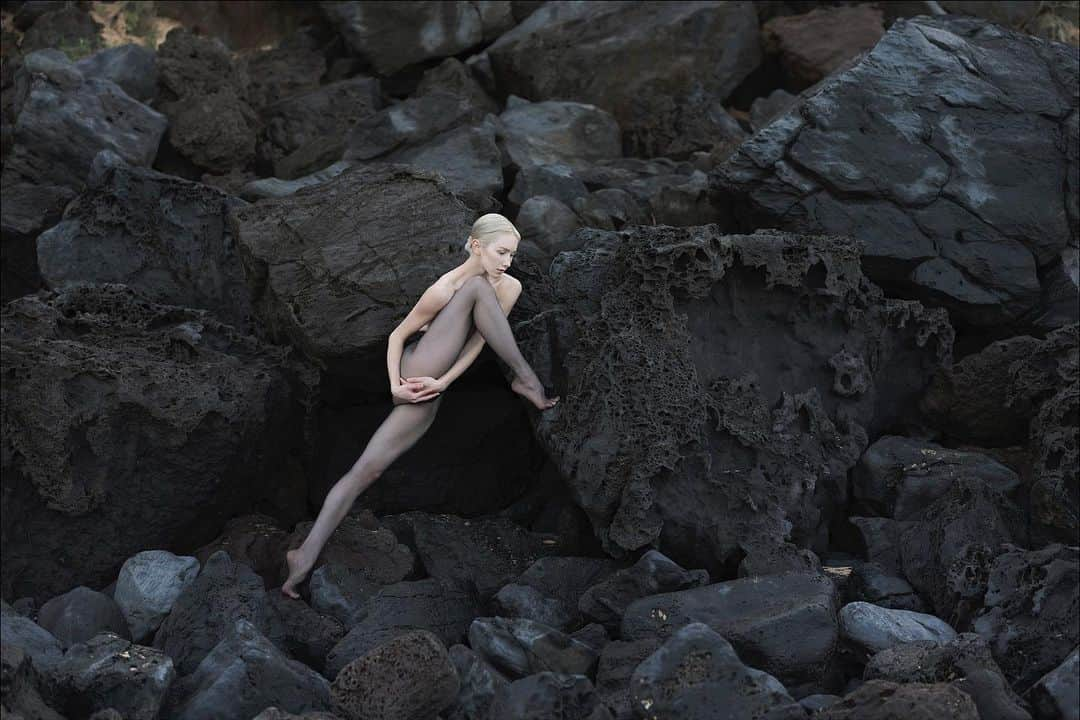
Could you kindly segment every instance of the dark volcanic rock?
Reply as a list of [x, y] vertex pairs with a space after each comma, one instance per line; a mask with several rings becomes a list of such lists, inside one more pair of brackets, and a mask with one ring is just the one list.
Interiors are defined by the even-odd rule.
[[1080, 651], [1075, 651], [1059, 666], [1047, 674], [1031, 687], [1028, 696], [1039, 719], [1062, 718], [1062, 720], [1077, 720], [1080, 716], [1080, 693], [1076, 692], [1080, 684]]
[[810, 86], [832, 73], [861, 52], [871, 49], [879, 40], [884, 31], [882, 10], [870, 3], [844, 7], [819, 7], [806, 14], [776, 17], [765, 23], [761, 29], [765, 53], [778, 55], [788, 82], [801, 88]]
[[500, 689], [496, 694], [490, 710], [490, 718], [513, 718], [517, 720], [606, 720], [607, 716], [598, 711], [599, 701], [592, 684], [586, 676], [549, 672], [540, 672], [518, 680]]
[[984, 640], [974, 634], [966, 633], [947, 643], [917, 641], [903, 644], [878, 652], [868, 662], [864, 672], [864, 680], [878, 679], [901, 683], [933, 683], [950, 682], [974, 698], [981, 720], [1031, 720], [1022, 701], [1013, 693]]
[[619, 569], [620, 565], [613, 560], [605, 558], [581, 557], [564, 557], [552, 556], [539, 558], [523, 573], [514, 582], [532, 587], [546, 596], [557, 599], [566, 607], [576, 610], [582, 595], [587, 589]]
[[5, 641], [0, 647], [0, 703], [5, 718], [32, 718], [36, 720], [67, 720], [47, 703], [43, 695], [50, 695], [47, 680], [33, 662], [30, 655], [17, 645], [8, 644], [6, 634]]
[[320, 672], [324, 669], [326, 656], [347, 631], [346, 627], [336, 619], [321, 614], [305, 603], [288, 598], [276, 587], [266, 591], [259, 624], [271, 641], [291, 657]]
[[1015, 541], [1022, 532], [1019, 511], [1006, 498], [978, 480], [963, 478], [953, 483], [948, 491], [915, 517], [918, 522], [902, 533], [900, 550], [904, 575], [921, 595], [928, 600], [934, 613], [961, 631], [969, 629], [970, 620], [981, 605], [991, 564], [998, 553], [1000, 544]]
[[[873, 279], [891, 291], [949, 308], [955, 323], [970, 329], [1012, 322], [1052, 327], [1077, 317], [1075, 274], [1071, 280], [1072, 308], [1062, 317], [1039, 274], [1056, 273], [1075, 256], [1078, 239], [1078, 85], [1080, 62], [1073, 48], [971, 18], [920, 17], [897, 20], [872, 50], [852, 68], [836, 74], [743, 145], [712, 176], [716, 187], [733, 194], [733, 207], [748, 227], [779, 227], [797, 232], [851, 234], [866, 243], [865, 266]], [[1046, 82], [1029, 82], [1036, 74]]]
[[627, 607], [634, 601], [644, 597], [667, 592], [673, 592], [706, 585], [709, 581], [708, 573], [703, 570], [685, 570], [658, 551], [652, 550], [645, 553], [632, 567], [617, 571], [583, 593], [578, 606], [582, 613], [604, 624], [610, 631], [617, 628]]
[[653, 653], [664, 642], [659, 636], [641, 640], [631, 641], [616, 640], [609, 643], [602, 649], [598, 662], [596, 673], [596, 689], [603, 703], [612, 713], [617, 720], [627, 720], [634, 716], [630, 692], [630, 683], [632, 675], [639, 664]]
[[147, 103], [151, 102], [156, 98], [158, 77], [155, 51], [136, 43], [127, 44], [102, 50], [78, 61], [76, 65], [85, 77], [98, 77], [110, 80], [118, 85], [130, 96], [136, 100]]
[[731, 574], [747, 544], [778, 544], [789, 535], [796, 546], [826, 547], [828, 521], [846, 501], [847, 473], [866, 447], [867, 437], [903, 421], [934, 370], [949, 358], [953, 334], [942, 310], [927, 310], [916, 302], [888, 299], [860, 273], [858, 246], [849, 239], [763, 231], [748, 236], [724, 236], [716, 225], [689, 228], [638, 227], [620, 232], [578, 231], [588, 239], [589, 249], [558, 255], [551, 267], [555, 306], [518, 327], [519, 339], [537, 371], [564, 397], [557, 409], [536, 419], [536, 432], [591, 519], [606, 549], [614, 555], [659, 541], [659, 549], [684, 567], [703, 567], [715, 575]]
[[981, 720], [977, 708], [971, 697], [952, 685], [943, 683], [929, 684], [920, 683], [898, 684], [882, 680], [870, 680], [835, 704], [814, 715], [815, 720], [915, 720], [941, 720], [946, 717], [952, 720]]
[[0, 303], [34, 292], [43, 287], [38, 265], [37, 246], [36, 241], [39, 234], [59, 221], [68, 202], [76, 196], [75, 190], [61, 186], [40, 186], [29, 183], [16, 183], [3, 188], [3, 202], [0, 206]]
[[[329, 564], [335, 564], [358, 571], [365, 578], [380, 585], [389, 585], [405, 579], [413, 569], [415, 558], [409, 547], [400, 542], [390, 529], [381, 525], [369, 511], [355, 516], [346, 516], [331, 535], [316, 561], [314, 569]], [[287, 549], [299, 548], [314, 526], [314, 521], [305, 521], [296, 526], [288, 539]], [[283, 572], [282, 579], [287, 575], [284, 554], [277, 558]]]
[[476, 217], [434, 176], [400, 167], [379, 165], [350, 169], [329, 181], [286, 197], [260, 201], [231, 215], [258, 316], [278, 340], [291, 343], [311, 357], [321, 360], [330, 372], [355, 376], [367, 373], [361, 357], [385, 372], [385, 339], [423, 291], [461, 257], [461, 245], [458, 241]]
[[38, 612], [37, 623], [59, 640], [65, 649], [77, 643], [86, 642], [102, 631], [111, 631], [129, 642], [131, 637], [127, 622], [117, 603], [109, 596], [84, 586], [79, 586], [44, 603]]
[[303, 507], [304, 485], [295, 457], [303, 457], [303, 404], [318, 380], [288, 349], [266, 345], [215, 320], [207, 312], [151, 303], [124, 286], [107, 284], [18, 299], [6, 305], [2, 314], [3, 417], [2, 528], [3, 584], [5, 597], [32, 595], [42, 600], [78, 584], [100, 587], [114, 579], [123, 561], [147, 547], [171, 547], [181, 552], [211, 540], [228, 518], [241, 508], [263, 508], [287, 519]]
[[[125, 561], [120, 570], [112, 595], [127, 621], [134, 642], [143, 642], [149, 639], [168, 615], [183, 590], [197, 578], [201, 563], [193, 557], [179, 557], [164, 550], [150, 550], [138, 553]], [[210, 555], [202, 557], [204, 562]]]
[[573, 623], [577, 614], [564, 606], [559, 600], [545, 596], [530, 586], [511, 583], [503, 586], [492, 599], [493, 612], [501, 618], [522, 618], [535, 621], [560, 630], [568, 630]]
[[957, 637], [954, 629], [937, 617], [928, 614], [880, 607], [867, 602], [855, 601], [844, 606], [839, 613], [841, 636], [856, 647], [870, 654], [907, 643], [919, 641], [946, 642]]
[[605, 2], [601, 3], [547, 3], [486, 49], [496, 81], [506, 91], [531, 100], [571, 100], [595, 105], [612, 113], [623, 130], [623, 147], [633, 155], [684, 155], [695, 150], [709, 149], [722, 128], [711, 113], [758, 64], [761, 58], [756, 12], [751, 4]]
[[1052, 544], [1036, 552], [1013, 548], [995, 558], [991, 567], [983, 608], [973, 623], [973, 629], [988, 642], [994, 657], [1014, 688], [1023, 693], [1044, 674], [1054, 669], [1075, 649], [1080, 638], [1080, 549]]
[[411, 718], [430, 718], [452, 703], [459, 690], [458, 676], [443, 643], [430, 632], [418, 630], [406, 633], [383, 644], [345, 666], [333, 680], [332, 691], [335, 711], [348, 720], [393, 720]]
[[227, 223], [228, 212], [247, 203], [208, 186], [167, 175], [148, 169], [128, 166], [112, 153], [102, 153], [96, 158], [88, 189], [66, 208], [62, 221], [39, 236], [37, 253], [42, 278], [50, 289], [60, 289], [79, 282], [127, 284], [155, 302], [211, 310], [217, 318], [245, 334], [253, 333], [252, 311], [235, 246], [235, 239]]
[[249, 514], [230, 519], [222, 530], [219, 536], [193, 553], [200, 563], [205, 563], [208, 558], [219, 550], [224, 550], [233, 559], [250, 567], [261, 576], [267, 588], [280, 584], [285, 579], [279, 576], [290, 537], [272, 517], [259, 514]]
[[740, 579], [677, 592], [646, 597], [631, 604], [625, 611], [620, 634], [627, 640], [669, 637], [683, 625], [701, 621], [726, 638], [746, 662], [777, 677], [786, 685], [820, 678], [838, 640], [838, 597], [832, 582], [823, 575], [794, 573], [788, 574]]
[[412, 526], [417, 552], [427, 572], [431, 576], [474, 586], [483, 600], [489, 599], [498, 589], [523, 572], [541, 556], [558, 553], [557, 539], [549, 535], [529, 532], [509, 519], [503, 518], [469, 520], [450, 515], [437, 515], [422, 513], [408, 513], [405, 517]]
[[100, 150], [110, 149], [131, 165], [148, 166], [153, 162], [167, 124], [165, 116], [136, 101], [110, 80], [85, 76], [59, 51], [49, 49], [35, 52], [25, 57], [15, 79], [16, 107], [11, 150], [3, 165], [2, 183], [5, 188], [13, 183], [28, 182], [37, 185], [55, 185], [80, 190], [86, 181], [94, 158]]
[[[4, 647], [16, 647], [24, 653], [37, 672], [49, 675], [63, 659], [64, 651], [59, 641], [53, 636], [29, 618], [21, 615], [5, 602], [0, 607], [0, 625]], [[13, 659], [14, 666], [21, 666], [22, 660]]]
[[480, 613], [480, 606], [473, 595], [434, 578], [424, 580], [398, 583], [388, 586], [368, 600], [363, 618], [333, 647], [326, 660], [326, 675], [334, 678], [347, 664], [369, 652], [382, 643], [417, 629], [431, 631], [445, 646], [464, 641], [469, 626]]
[[520, 677], [539, 672], [548, 671], [575, 674], [589, 674], [595, 665], [599, 653], [593, 647], [542, 623], [522, 618], [487, 617], [474, 620], [468, 630], [470, 647], [499, 669], [514, 677]]
[[73, 646], [66, 654], [58, 669], [66, 690], [71, 693], [64, 709], [73, 717], [85, 717], [96, 711], [112, 708], [120, 712], [125, 720], [156, 720], [169, 688], [177, 676], [172, 660], [159, 650], [134, 644], [110, 632], [103, 632], [85, 643]]
[[182, 720], [199, 720], [210, 717], [232, 720], [246, 720], [270, 705], [291, 712], [299, 713], [310, 710], [329, 710], [331, 703], [330, 684], [325, 678], [299, 662], [292, 660], [261, 635], [253, 624], [242, 618], [223, 624], [224, 636], [193, 672], [176, 683], [170, 695], [167, 716]]
[[805, 712], [777, 679], [768, 674], [745, 665], [727, 640], [702, 623], [691, 623], [676, 631], [660, 648], [641, 663], [634, 672], [630, 684], [633, 704], [639, 714], [647, 717], [698, 720], [714, 717], [717, 701], [723, 702], [724, 713], [732, 717], [762, 718], [766, 720], [804, 720]]
[[1002, 494], [1009, 494], [1020, 485], [1020, 479], [1015, 472], [990, 457], [977, 453], [951, 450], [935, 443], [897, 436], [884, 436], [869, 447], [853, 472], [853, 497], [859, 504], [875, 513], [900, 520], [909, 520], [948, 491], [957, 478], [966, 477], [981, 481]]
[[475, 652], [465, 645], [457, 644], [449, 648], [449, 657], [455, 668], [459, 679], [459, 690], [455, 702], [444, 714], [450, 720], [483, 720], [488, 717], [490, 707], [496, 693], [508, 684], [508, 680]]

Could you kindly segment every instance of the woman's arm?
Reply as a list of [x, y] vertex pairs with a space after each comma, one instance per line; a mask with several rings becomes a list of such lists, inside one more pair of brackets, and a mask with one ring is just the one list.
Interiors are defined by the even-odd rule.
[[[465, 371], [473, 363], [485, 344], [485, 340], [477, 329], [471, 334], [455, 362], [442, 376], [437, 379], [437, 385], [442, 392]], [[505, 315], [509, 315], [521, 293], [522, 289], [521, 283], [514, 278], [507, 278], [515, 280], [515, 284], [504, 298], [500, 298], [500, 303]]]

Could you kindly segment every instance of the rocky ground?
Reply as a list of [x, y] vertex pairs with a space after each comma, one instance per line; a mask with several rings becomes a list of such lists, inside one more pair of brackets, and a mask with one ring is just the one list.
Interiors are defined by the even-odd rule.
[[[587, 720], [753, 718], [1058, 720], [1080, 718], [1080, 310], [1080, 67], [1075, 3], [499, 2], [437, 3], [4, 2], [2, 10], [2, 525], [2, 718], [19, 719]], [[303, 540], [328, 489], [353, 462], [391, 406], [385, 388], [385, 339], [425, 287], [464, 258], [459, 247], [477, 214], [503, 212], [524, 235], [513, 271], [526, 289], [510, 318], [524, 352], [560, 404], [539, 415], [508, 390], [506, 368], [487, 350], [447, 395], [433, 429], [369, 490], [334, 534], [296, 602], [281, 595], [284, 552]]]

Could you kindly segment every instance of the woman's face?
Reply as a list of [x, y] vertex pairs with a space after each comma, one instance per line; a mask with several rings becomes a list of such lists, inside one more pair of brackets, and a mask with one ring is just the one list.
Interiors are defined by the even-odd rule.
[[508, 270], [517, 251], [518, 243], [517, 237], [511, 233], [501, 233], [485, 246], [482, 242], [477, 241], [481, 263], [485, 272], [494, 277], [499, 277]]

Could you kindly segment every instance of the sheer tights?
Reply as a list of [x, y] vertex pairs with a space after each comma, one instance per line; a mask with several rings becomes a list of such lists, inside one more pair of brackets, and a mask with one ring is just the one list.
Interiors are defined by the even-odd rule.
[[[521, 354], [493, 287], [483, 276], [475, 276], [464, 283], [434, 318], [420, 340], [404, 349], [401, 362], [401, 377], [441, 376], [451, 367], [459, 355], [473, 327], [477, 328], [487, 343], [511, 368], [520, 380], [538, 384], [536, 375]], [[369, 486], [399, 457], [419, 440], [432, 424], [442, 399], [440, 395], [426, 402], [397, 404], [372, 436], [361, 456], [352, 467], [330, 490], [313, 527], [300, 548], [289, 553], [290, 575], [282, 590], [291, 596], [295, 596], [292, 591], [310, 569], [325, 543], [348, 512], [357, 496]]]

